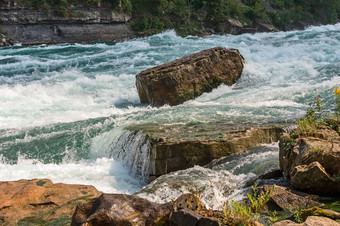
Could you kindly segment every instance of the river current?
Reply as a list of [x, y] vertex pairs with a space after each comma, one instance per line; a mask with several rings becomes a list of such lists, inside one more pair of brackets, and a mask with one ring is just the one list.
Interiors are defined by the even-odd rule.
[[[170, 125], [192, 123], [218, 123], [222, 121], [232, 125], [243, 123], [281, 123], [285, 121], [293, 121], [304, 114], [313, 97], [320, 94], [327, 110], [333, 110], [335, 106], [334, 86], [340, 86], [340, 24], [310, 27], [302, 31], [232, 35], [214, 35], [207, 37], [179, 37], [173, 30], [149, 37], [114, 43], [45, 45], [25, 47], [19, 45], [0, 49], [0, 180], [11, 180], [41, 178], [48, 178], [56, 182], [83, 184], [90, 184], [104, 192], [134, 193], [145, 185], [145, 180], [132, 173], [133, 164], [128, 164], [129, 159], [118, 159], [115, 154], [118, 140], [122, 138], [126, 126], [148, 123], [156, 123]], [[141, 71], [205, 49], [219, 46], [238, 49], [245, 59], [245, 66], [241, 79], [231, 87], [223, 85], [212, 91], [178, 106], [155, 108], [140, 104], [135, 84], [135, 75]], [[236, 192], [248, 178], [259, 172], [278, 165], [278, 144], [271, 144], [244, 156], [238, 156], [238, 160], [228, 159], [214, 166], [196, 167], [159, 178], [151, 185], [138, 193], [142, 196], [157, 201], [166, 201], [179, 195], [179, 191], [185, 192], [197, 188], [208, 195], [215, 194], [219, 200], [238, 196]], [[171, 188], [169, 181], [177, 184], [187, 180], [188, 185], [176, 190]], [[258, 170], [259, 165], [266, 165], [265, 169]], [[222, 185], [217, 181], [224, 178]], [[153, 193], [144, 192], [151, 189]]]

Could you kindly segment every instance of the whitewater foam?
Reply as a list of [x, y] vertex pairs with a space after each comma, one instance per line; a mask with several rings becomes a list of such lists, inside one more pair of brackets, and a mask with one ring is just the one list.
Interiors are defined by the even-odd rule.
[[[190, 36], [185, 38], [176, 35], [175, 31], [168, 31], [154, 36], [115, 43], [45, 45], [25, 47], [18, 46], [1, 48], [0, 55], [0, 152], [3, 160], [0, 166], [2, 172], [0, 180], [12, 180], [21, 178], [48, 177], [60, 182], [94, 184], [101, 190], [111, 192], [133, 192], [143, 185], [133, 174], [133, 156], [125, 158], [123, 167], [111, 153], [120, 137], [124, 135], [126, 126], [147, 123], [174, 125], [178, 124], [220, 122], [236, 125], [240, 123], [280, 123], [287, 119], [293, 121], [304, 114], [314, 96], [320, 94], [328, 111], [334, 110], [335, 97], [333, 91], [335, 85], [340, 86], [340, 24], [316, 27], [311, 27], [303, 31], [298, 31], [234, 35], [214, 35], [207, 37]], [[217, 46], [239, 49], [245, 60], [244, 70], [238, 82], [231, 87], [222, 85], [211, 92], [177, 106], [156, 108], [140, 104], [135, 85], [135, 75], [141, 71], [175, 59], [209, 48]], [[252, 172], [257, 171], [257, 166], [250, 164], [246, 171], [236, 175], [230, 171], [216, 172], [212, 169], [197, 166], [191, 171], [201, 175], [205, 187], [210, 187], [209, 177], [217, 186], [219, 176], [230, 182], [226, 187], [213, 187], [211, 192], [204, 193], [207, 198], [213, 192], [221, 201], [226, 197], [241, 197], [237, 189]], [[165, 190], [154, 195], [154, 200], [164, 200], [156, 197], [176, 197], [179, 193], [169, 185]], [[179, 178], [188, 178], [191, 170], [174, 175]], [[180, 184], [183, 192], [192, 188]], [[138, 141], [130, 142], [126, 143], [134, 148]], [[79, 167], [82, 175], [75, 174]], [[100, 167], [92, 172], [91, 167]], [[61, 173], [65, 170], [69, 175]], [[24, 167], [24, 173], [20, 167]]]

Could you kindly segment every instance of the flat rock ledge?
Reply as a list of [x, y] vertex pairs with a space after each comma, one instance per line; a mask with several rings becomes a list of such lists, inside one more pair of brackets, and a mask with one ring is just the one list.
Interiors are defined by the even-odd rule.
[[43, 179], [23, 180], [25, 179], [17, 181], [0, 182], [0, 225], [65, 225], [70, 224], [72, 215], [77, 205], [82, 202], [87, 202], [92, 199], [97, 197], [101, 194], [93, 186], [64, 184], [58, 183], [54, 184], [51, 180]]
[[[275, 126], [271, 125], [265, 126], [249, 126], [242, 128], [231, 128], [225, 125], [222, 122], [218, 124], [214, 123], [209, 124], [187, 125], [176, 125], [170, 126], [146, 124], [135, 125], [125, 129], [131, 132], [131, 134], [129, 142], [133, 144], [139, 143], [133, 140], [140, 139], [140, 133], [144, 134], [144, 142], [140, 143], [136, 151], [136, 146], [132, 145], [133, 152], [142, 152], [146, 145], [149, 148], [150, 164], [148, 172], [149, 181], [153, 180], [161, 175], [189, 168], [195, 165], [205, 165], [216, 159], [229, 156], [240, 153], [245, 152], [251, 148], [258, 146], [262, 144], [267, 144], [277, 142], [280, 136], [283, 131], [281, 126]], [[122, 147], [117, 149], [126, 148], [129, 144], [121, 143]]]
[[136, 84], [141, 103], [150, 104], [157, 107], [167, 104], [171, 106], [180, 104], [188, 100], [199, 96], [205, 92], [209, 92], [216, 88], [221, 84], [232, 85], [240, 78], [243, 68], [244, 59], [237, 49], [227, 49], [218, 47], [199, 52], [179, 59], [163, 65], [143, 71], [136, 75]]

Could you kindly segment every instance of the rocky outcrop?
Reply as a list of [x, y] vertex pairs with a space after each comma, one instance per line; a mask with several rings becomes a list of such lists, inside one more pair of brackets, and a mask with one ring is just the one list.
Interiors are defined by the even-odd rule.
[[307, 219], [304, 223], [298, 224], [300, 223], [296, 223], [290, 220], [286, 220], [278, 222], [272, 225], [273, 226], [340, 226], [340, 224], [335, 221], [325, 217], [311, 216], [307, 218]]
[[157, 204], [133, 195], [113, 194], [102, 194], [101, 196], [87, 203], [83, 203], [78, 205], [72, 219], [72, 226], [83, 225], [164, 225], [188, 225], [200, 225], [204, 226], [213, 225], [222, 225], [217, 218], [203, 216], [199, 211], [206, 211], [205, 207], [196, 196], [189, 194], [185, 194], [181, 196], [175, 201], [173, 203]]
[[268, 21], [256, 19], [254, 23], [254, 24], [256, 28], [256, 32], [276, 32], [279, 30], [277, 29], [270, 23]]
[[[130, 145], [134, 150], [127, 150], [129, 145], [120, 142], [121, 146], [125, 147], [124, 151], [131, 151], [134, 153], [144, 153], [147, 146], [150, 152], [149, 154], [150, 162], [148, 167], [149, 180], [152, 180], [161, 175], [180, 170], [189, 168], [195, 165], [205, 165], [215, 159], [232, 155], [238, 153], [244, 152], [248, 149], [262, 144], [276, 142], [281, 134], [282, 130], [281, 126], [269, 126], [255, 127], [235, 128], [225, 125], [222, 121], [219, 124], [213, 123], [191, 125], [170, 125], [144, 124], [136, 125], [125, 128], [133, 134], [136, 134], [136, 138], [140, 139], [139, 131], [146, 135], [143, 138], [143, 144], [139, 145], [136, 151], [136, 145]], [[138, 141], [129, 141], [129, 143], [141, 143]]]
[[17, 225], [18, 223], [24, 225], [48, 225], [57, 224], [62, 225], [67, 224], [71, 221], [71, 217], [75, 209], [76, 205], [82, 202], [86, 202], [93, 198], [97, 197], [100, 193], [92, 186], [59, 184], [53, 184], [49, 179], [35, 179], [33, 180], [24, 180], [5, 182], [0, 182], [0, 225]]
[[19, 3], [15, 4], [11, 4], [0, 1], [0, 24], [2, 24], [2, 30], [6, 33], [7, 39], [17, 43], [21, 43], [25, 45], [46, 44], [85, 42], [98, 41], [119, 41], [134, 38], [134, 34], [126, 24], [130, 19], [129, 15], [111, 10], [111, 5], [107, 3], [103, 3], [100, 5], [75, 3], [68, 8], [61, 11], [57, 8], [52, 8], [47, 11], [38, 10]]
[[286, 177], [290, 180], [293, 187], [313, 193], [334, 194], [340, 194], [340, 137], [338, 133], [329, 127], [325, 126], [321, 126], [313, 134], [301, 136], [296, 135], [298, 130], [293, 131], [291, 134], [284, 134], [280, 139], [280, 166]]
[[67, 43], [77, 43], [99, 41], [119, 41], [127, 39], [134, 37], [131, 31], [124, 23], [110, 24], [90, 24], [77, 23], [73, 24], [33, 24], [29, 25], [17, 24], [4, 24], [2, 27], [5, 32], [6, 30], [7, 37], [11, 39], [15, 43], [20, 43], [24, 45], [50, 44]]
[[268, 32], [276, 32], [279, 30], [268, 21], [258, 19], [254, 20], [251, 26], [245, 26], [239, 21], [235, 19], [231, 18], [230, 18], [220, 23], [216, 26], [215, 24], [209, 24], [209, 27], [213, 27], [215, 31], [214, 32], [214, 33], [225, 34], [227, 34], [225, 33], [237, 35], [247, 33]]
[[318, 216], [330, 218], [330, 219], [340, 221], [340, 213], [335, 211], [326, 209], [322, 209], [318, 207], [314, 207], [312, 208], [301, 210], [301, 217], [304, 221], [305, 220], [310, 216]]
[[244, 59], [237, 49], [227, 49], [218, 47], [187, 56], [169, 63], [143, 71], [136, 76], [136, 84], [139, 96], [142, 103], [147, 103], [157, 107], [167, 104], [172, 106], [177, 105], [194, 98], [205, 92], [209, 92], [216, 88], [221, 84], [232, 85], [240, 78], [243, 68]]
[[318, 197], [301, 192], [289, 190], [288, 188], [276, 185], [274, 186], [266, 185], [261, 188], [260, 189], [260, 193], [264, 193], [268, 191], [270, 191], [270, 196], [268, 202], [266, 203], [264, 208], [271, 211], [281, 211], [299, 209], [307, 208], [315, 206], [321, 205], [318, 201]]
[[136, 225], [151, 225], [159, 220], [163, 217], [169, 215], [171, 208], [170, 204], [157, 204], [133, 195], [115, 194], [102, 194], [101, 196], [87, 203], [79, 204], [77, 207], [72, 219], [72, 225]]

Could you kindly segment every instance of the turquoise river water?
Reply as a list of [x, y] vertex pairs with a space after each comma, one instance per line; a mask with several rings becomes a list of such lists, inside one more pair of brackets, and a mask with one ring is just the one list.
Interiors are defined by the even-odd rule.
[[[145, 185], [143, 176], [136, 176], [133, 170], [136, 163], [131, 160], [131, 154], [119, 159], [115, 154], [119, 148], [115, 143], [125, 135], [124, 127], [141, 123], [180, 124], [203, 122], [227, 122], [234, 126], [240, 123], [270, 123], [292, 121], [303, 115], [314, 96], [320, 94], [328, 110], [334, 109], [335, 96], [332, 92], [335, 86], [340, 84], [340, 24], [325, 26], [311, 27], [303, 31], [233, 35], [182, 38], [170, 31], [150, 37], [115, 43], [44, 45], [27, 47], [17, 46], [0, 48], [0, 180], [12, 180], [38, 178], [49, 178], [57, 182], [95, 185], [98, 190], [106, 192], [134, 193]], [[239, 49], [246, 61], [241, 79], [231, 87], [223, 85], [212, 91], [178, 106], [155, 108], [140, 104], [135, 85], [135, 75], [145, 69], [156, 66], [199, 51], [218, 46]], [[264, 146], [248, 154], [205, 167], [196, 167], [161, 177], [150, 185], [138, 192], [142, 196], [157, 201], [166, 201], [177, 196], [182, 192], [195, 188], [201, 189], [206, 196], [214, 194], [219, 201], [229, 198], [237, 198], [240, 188], [246, 179], [252, 177], [260, 165], [278, 166], [278, 143]], [[142, 155], [139, 159], [141, 165], [149, 163]], [[182, 183], [183, 187], [174, 186]], [[136, 145], [130, 143], [131, 149]], [[183, 181], [189, 182], [184, 186]]]

